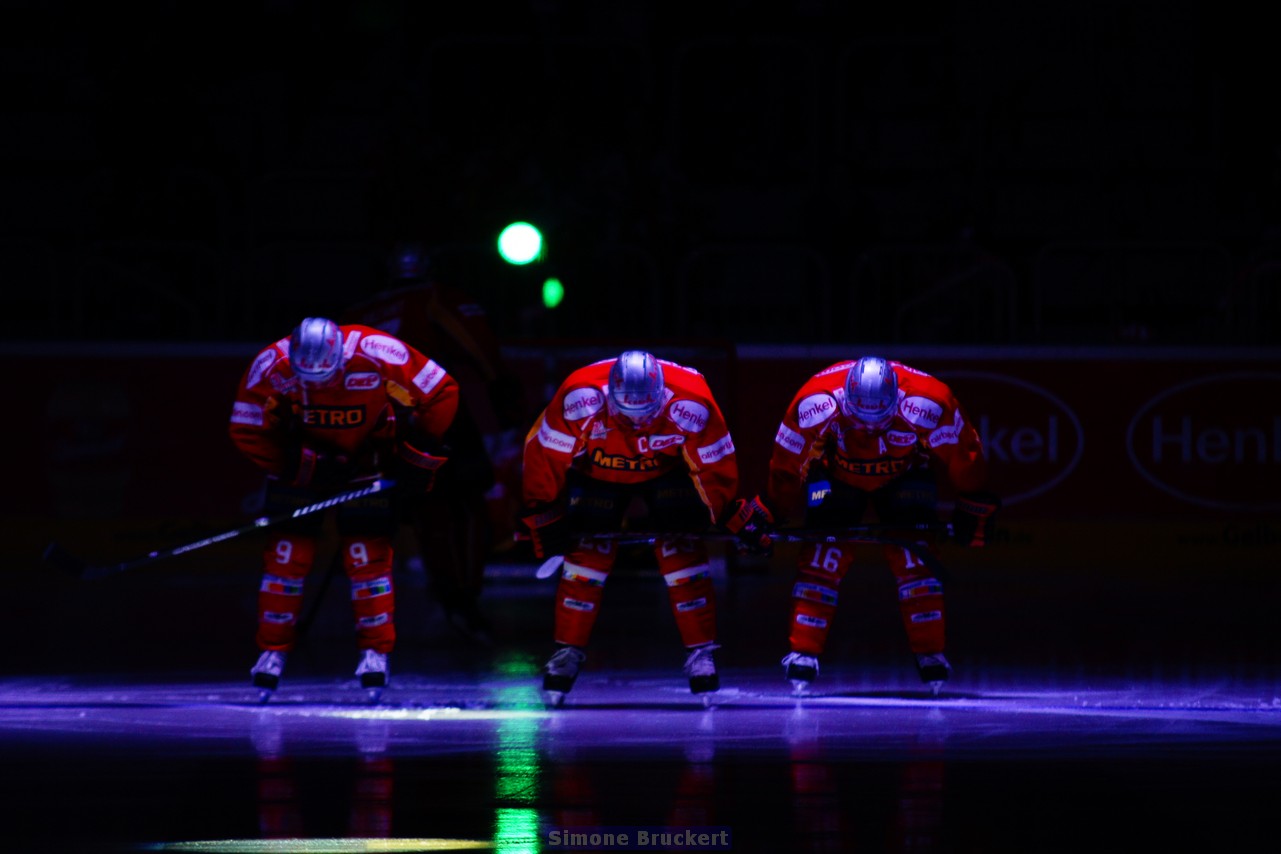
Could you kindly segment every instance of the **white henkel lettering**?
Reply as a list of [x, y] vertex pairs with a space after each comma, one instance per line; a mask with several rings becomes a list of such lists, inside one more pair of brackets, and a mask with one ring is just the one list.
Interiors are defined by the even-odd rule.
[[698, 449], [698, 455], [702, 463], [707, 464], [711, 464], [735, 452], [735, 449], [730, 434], [726, 434], [722, 439], [715, 443]]
[[264, 422], [264, 414], [262, 409], [259, 405], [242, 402], [235, 402], [233, 408], [230, 419], [231, 423], [253, 426], [262, 426]]
[[604, 393], [599, 389], [590, 387], [576, 389], [568, 393], [564, 398], [563, 409], [563, 416], [567, 422], [584, 419], [600, 411], [605, 402]]
[[803, 450], [805, 442], [803, 437], [797, 432], [792, 430], [785, 424], [780, 424], [779, 428], [776, 434], [775, 441], [780, 446], [791, 453], [798, 454]]
[[919, 396], [903, 397], [900, 402], [898, 412], [903, 418], [914, 425], [932, 429], [937, 426], [943, 415], [943, 408], [937, 403], [927, 398]]
[[575, 442], [572, 436], [555, 430], [549, 427], [544, 418], [540, 424], [539, 431], [537, 436], [539, 444], [551, 451], [566, 453], [572, 453]]
[[797, 418], [799, 426], [803, 429], [809, 428], [822, 423], [835, 415], [837, 411], [837, 401], [831, 394], [824, 392], [814, 394], [806, 397], [797, 405]]
[[668, 409], [669, 418], [681, 428], [690, 432], [700, 432], [707, 427], [710, 417], [709, 410], [701, 404], [688, 400], [680, 399], [673, 402]]
[[359, 349], [367, 355], [376, 360], [395, 365], [402, 365], [409, 362], [409, 352], [406, 346], [399, 340], [386, 335], [372, 334], [364, 337], [359, 343]]

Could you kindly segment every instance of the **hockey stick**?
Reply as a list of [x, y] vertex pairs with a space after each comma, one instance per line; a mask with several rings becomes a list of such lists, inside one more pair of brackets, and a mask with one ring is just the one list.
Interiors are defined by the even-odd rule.
[[[912, 525], [869, 525], [835, 529], [797, 529], [776, 531], [769, 535], [774, 543], [877, 543], [897, 546], [907, 550], [941, 576], [947, 574], [941, 564], [917, 544], [888, 534], [901, 532], [936, 533], [951, 535], [951, 525], [946, 523], [924, 523]], [[607, 541], [622, 545], [653, 545], [662, 540], [681, 536], [698, 537], [706, 541], [720, 541], [733, 542], [738, 539], [735, 535], [723, 532], [693, 533], [689, 534], [617, 531], [581, 533], [578, 537]], [[535, 578], [544, 579], [553, 576], [565, 560], [563, 555], [549, 557], [535, 573]]]
[[94, 580], [149, 564], [156, 561], [176, 556], [237, 537], [272, 527], [291, 520], [327, 510], [333, 507], [389, 489], [395, 484], [389, 480], [375, 480], [366, 486], [339, 493], [314, 503], [277, 515], [260, 517], [243, 526], [190, 543], [167, 549], [154, 551], [140, 557], [113, 564], [90, 564], [65, 550], [55, 542], [50, 543], [43, 552], [43, 562], [83, 580]]

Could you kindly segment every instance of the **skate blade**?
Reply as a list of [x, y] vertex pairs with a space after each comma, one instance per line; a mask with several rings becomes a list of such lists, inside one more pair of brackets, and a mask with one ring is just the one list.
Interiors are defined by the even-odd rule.
[[699, 695], [704, 708], [714, 708], [716, 704], [716, 697], [715, 692], [708, 692], [703, 694]]
[[933, 696], [938, 697], [945, 683], [944, 681], [933, 681], [928, 683], [928, 684]]
[[381, 686], [376, 688], [369, 688], [365, 689], [367, 697], [370, 703], [378, 703], [381, 699], [384, 690]]
[[274, 690], [268, 689], [259, 689], [257, 699], [260, 704], [266, 704], [274, 694]]
[[566, 695], [566, 692], [545, 690], [543, 694], [545, 705], [549, 708], [559, 708], [563, 706]]
[[790, 680], [792, 685], [793, 690], [792, 692], [794, 696], [800, 696], [805, 695], [810, 684], [808, 681], [800, 680]]

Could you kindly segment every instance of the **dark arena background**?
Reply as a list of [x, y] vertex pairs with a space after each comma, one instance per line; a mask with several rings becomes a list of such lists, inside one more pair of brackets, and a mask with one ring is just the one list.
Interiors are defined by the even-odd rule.
[[[1273, 843], [1281, 784], [1281, 652], [1277, 639], [1281, 530], [1281, 140], [1276, 115], [1275, 31], [1242, 10], [1201, 2], [859, 4], [838, 2], [418, 2], [82, 3], [0, 0], [1, 321], [6, 377], [0, 701], [0, 849], [6, 852], [582, 850], [885, 851], [1248, 851]], [[389, 689], [373, 704], [358, 689], [345, 583], [308, 582], [309, 624], [276, 695], [260, 704], [249, 683], [262, 533], [251, 532], [93, 580], [74, 579], [41, 560], [51, 541], [90, 562], [115, 564], [240, 528], [256, 516], [260, 479], [226, 437], [230, 405], [247, 362], [305, 316], [336, 315], [387, 286], [392, 247], [410, 240], [427, 247], [433, 273], [483, 304], [518, 383], [514, 402], [529, 425], [569, 370], [636, 345], [704, 372], [733, 430], [746, 495], [763, 488], [770, 446], [789, 396], [816, 369], [870, 352], [896, 358], [948, 381], [980, 428], [1004, 505], [996, 540], [981, 551], [943, 545], [953, 677], [936, 697], [919, 683], [898, 619], [892, 577], [874, 549], [851, 570], [819, 679], [799, 698], [783, 676], [794, 547], [756, 558], [715, 544], [722, 690], [709, 708], [688, 693], [681, 649], [652, 556], [627, 552], [613, 575], [579, 683], [560, 710], [543, 707], [539, 670], [551, 651], [553, 592], [525, 543], [495, 539], [480, 602], [493, 627], [487, 644], [455, 632], [431, 594], [432, 557], [406, 544], [396, 570], [399, 638]], [[535, 263], [510, 265], [496, 251], [499, 230], [515, 220], [536, 224], [546, 241]], [[549, 278], [561, 282], [564, 301], [543, 300]]]

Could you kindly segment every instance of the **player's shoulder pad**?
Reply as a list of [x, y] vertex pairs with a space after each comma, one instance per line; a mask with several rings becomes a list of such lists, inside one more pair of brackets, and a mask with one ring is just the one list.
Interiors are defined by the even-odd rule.
[[347, 335], [344, 344], [345, 357], [349, 360], [358, 354], [378, 363], [395, 366], [402, 366], [411, 362], [413, 352], [409, 345], [398, 338], [375, 328], [360, 325], [343, 328]]
[[955, 404], [951, 391], [946, 384], [928, 374], [901, 366], [897, 366], [904, 369], [900, 371], [900, 395], [898, 415], [916, 427], [924, 429], [932, 429], [938, 426]]

